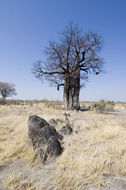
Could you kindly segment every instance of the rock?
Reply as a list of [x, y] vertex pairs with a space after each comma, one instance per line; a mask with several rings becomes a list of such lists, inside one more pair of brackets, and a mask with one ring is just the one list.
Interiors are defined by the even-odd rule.
[[53, 136], [52, 135], [49, 139], [47, 148], [46, 153], [47, 156], [52, 157], [56, 157], [60, 155], [62, 153], [63, 149], [61, 146], [60, 142]]
[[65, 118], [66, 117], [70, 117], [70, 114], [68, 113], [64, 113]]
[[55, 121], [55, 119], [51, 119], [49, 122], [50, 124], [55, 125], [63, 123], [64, 121], [60, 119], [56, 119]]
[[32, 124], [32, 127], [38, 129], [38, 130], [42, 128], [46, 125], [48, 125], [47, 121], [44, 119], [40, 117], [35, 115], [30, 115], [32, 116], [29, 116], [28, 122], [28, 126], [31, 126]]
[[47, 160], [48, 156], [49, 158], [53, 158], [57, 157], [62, 153], [63, 149], [61, 146], [60, 142], [53, 136], [51, 136], [48, 141], [48, 143], [46, 148], [44, 151], [42, 148], [38, 148], [38, 149], [33, 159], [34, 162], [36, 158], [37, 159], [41, 159], [42, 163], [43, 163]]
[[44, 133], [42, 129], [46, 126], [48, 126], [48, 123], [46, 122], [47, 121], [35, 115], [33, 115], [29, 117], [28, 122], [28, 135], [32, 142], [34, 148], [36, 148], [40, 146], [40, 144], [45, 144], [46, 142], [45, 143], [45, 138]]
[[34, 162], [36, 159], [40, 159], [42, 162], [43, 164], [45, 162], [47, 158], [46, 151], [45, 152], [42, 148], [38, 148], [38, 149], [33, 159]]
[[55, 126], [50, 126], [48, 122], [42, 118], [35, 115], [31, 115], [28, 120], [28, 135], [32, 142], [34, 148], [37, 148], [43, 145], [47, 145], [48, 141], [51, 136], [54, 136], [56, 140], [57, 139], [61, 140], [63, 139], [62, 135], [59, 134], [54, 127]]
[[50, 123], [53, 125], [56, 125], [56, 120], [54, 119], [50, 119], [49, 122]]
[[54, 119], [52, 119], [48, 122], [51, 123], [52, 125], [56, 125], [56, 120]]
[[[51, 130], [50, 136], [53, 136], [58, 140], [62, 141], [63, 140], [63, 136], [60, 134], [58, 132], [55, 128], [54, 126], [50, 126], [50, 132]], [[48, 139], [49, 139], [49, 138], [48, 137]]]
[[70, 135], [72, 132], [73, 131], [70, 125], [69, 124], [65, 124], [67, 125], [63, 126], [59, 132], [59, 134], [64, 135]]

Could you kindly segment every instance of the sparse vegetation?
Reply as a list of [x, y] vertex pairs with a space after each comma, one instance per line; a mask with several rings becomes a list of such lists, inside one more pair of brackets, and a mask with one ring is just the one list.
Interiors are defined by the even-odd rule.
[[30, 179], [26, 178], [25, 177], [20, 175], [19, 176], [15, 175], [17, 176], [10, 177], [6, 180], [4, 184], [6, 188], [6, 190], [36, 190], [38, 189], [34, 186], [33, 182], [30, 181]]
[[63, 102], [59, 101], [46, 101], [48, 100], [44, 101], [44, 102], [46, 106], [46, 107], [56, 109], [59, 107], [60, 107], [60, 109], [63, 104]]
[[[51, 107], [48, 108], [44, 102], [39, 102], [32, 105], [28, 104], [22, 105], [0, 105], [0, 169], [0, 178], [7, 189], [10, 190], [16, 189], [17, 190], [21, 189], [24, 181], [28, 182], [25, 190], [28, 189], [32, 190], [38, 187], [38, 190], [44, 189], [69, 190], [74, 190], [72, 189], [80, 190], [84, 189], [88, 190], [89, 185], [90, 187], [97, 186], [98, 189], [105, 188], [108, 184], [107, 182], [111, 176], [114, 178], [121, 176], [126, 175], [126, 151], [125, 147], [126, 137], [126, 120], [125, 116], [126, 110], [126, 104], [115, 104], [115, 109], [117, 109], [120, 114], [119, 115], [109, 114], [99, 114], [96, 112], [89, 111], [83, 112], [69, 111], [70, 115], [70, 121], [73, 125], [72, 126], [73, 132], [71, 136], [65, 136], [63, 142], [64, 150], [61, 156], [56, 159], [56, 161], [51, 161], [45, 165], [42, 165], [37, 159], [34, 164], [33, 160], [36, 152], [34, 152], [28, 141], [28, 131], [27, 120], [29, 116], [35, 114], [49, 121], [51, 118], [64, 120], [64, 115], [65, 111], [60, 109], [58, 110]], [[63, 125], [59, 124], [55, 128], [59, 131]], [[20, 175], [18, 179], [17, 174], [20, 170]]]
[[99, 112], [109, 112], [113, 111], [115, 103], [113, 101], [101, 100], [99, 102], [94, 104], [92, 107], [93, 109]]

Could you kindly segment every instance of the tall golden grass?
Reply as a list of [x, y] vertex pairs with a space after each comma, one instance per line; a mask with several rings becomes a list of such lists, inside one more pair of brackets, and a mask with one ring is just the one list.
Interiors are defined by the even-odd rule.
[[[121, 116], [115, 115], [114, 113], [110, 114], [99, 114], [92, 111], [83, 112], [79, 111], [69, 111], [70, 115], [71, 115], [70, 120], [73, 125], [73, 134], [64, 138], [64, 151], [62, 155], [56, 159], [57, 167], [53, 171], [51, 175], [54, 183], [54, 189], [61, 190], [78, 190], [87, 189], [88, 185], [93, 185], [101, 188], [109, 184], [104, 181], [108, 176], [118, 177], [122, 175], [126, 175], [126, 119], [125, 115]], [[28, 133], [28, 129], [27, 122], [29, 115], [35, 114], [42, 117], [48, 121], [52, 118], [57, 119], [64, 119], [64, 114], [65, 110], [58, 110], [44, 103], [35, 103], [31, 105], [26, 104], [22, 105], [0, 105], [0, 168], [18, 160], [23, 160], [28, 163], [28, 167], [35, 167], [32, 165], [34, 154], [35, 154], [31, 146], [29, 146]], [[14, 182], [17, 178], [14, 176], [9, 176], [11, 177], [3, 181], [3, 182], [8, 190], [15, 189]], [[116, 104], [114, 109], [122, 110], [126, 110], [126, 104]], [[57, 130], [59, 130], [62, 126], [57, 125]], [[22, 180], [19, 175], [20, 181]]]

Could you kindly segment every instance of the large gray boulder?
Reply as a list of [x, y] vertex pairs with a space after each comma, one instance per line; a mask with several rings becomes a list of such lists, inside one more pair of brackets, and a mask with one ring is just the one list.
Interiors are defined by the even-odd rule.
[[53, 136], [52, 135], [49, 139], [46, 151], [46, 155], [50, 157], [57, 157], [58, 156], [62, 153], [63, 149], [61, 146], [60, 142]]
[[47, 145], [49, 140], [51, 136], [55, 136], [53, 137], [57, 140], [61, 140], [63, 139], [62, 135], [59, 134], [56, 130], [54, 126], [49, 125], [49, 123], [47, 121], [40, 117], [35, 115], [31, 115], [28, 120], [28, 135], [32, 142], [34, 148], [37, 148], [43, 145]]
[[34, 160], [38, 158], [42, 161], [43, 164], [47, 159], [48, 158], [54, 158], [60, 155], [63, 151], [63, 149], [59, 141], [53, 136], [51, 136], [48, 141], [47, 146], [45, 150], [45, 152], [42, 148], [38, 148], [37, 152], [34, 158]]

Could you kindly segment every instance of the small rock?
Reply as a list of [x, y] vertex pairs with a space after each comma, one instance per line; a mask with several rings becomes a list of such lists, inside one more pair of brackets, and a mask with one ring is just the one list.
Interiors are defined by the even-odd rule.
[[70, 125], [66, 124], [67, 125], [63, 126], [59, 132], [61, 135], [70, 135], [71, 134], [73, 130]]
[[57, 124], [56, 123], [56, 120], [54, 119], [52, 119], [48, 122], [51, 123], [53, 125]]

